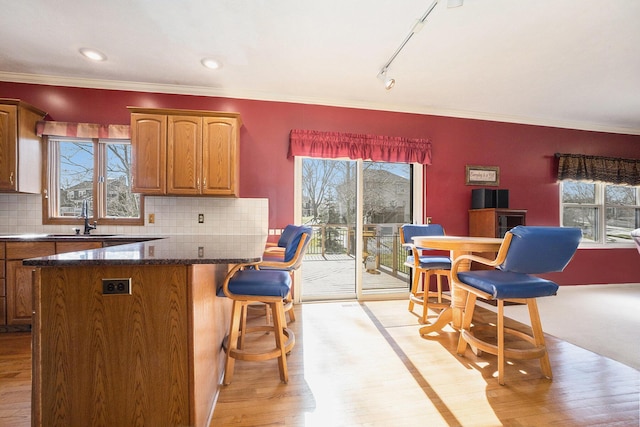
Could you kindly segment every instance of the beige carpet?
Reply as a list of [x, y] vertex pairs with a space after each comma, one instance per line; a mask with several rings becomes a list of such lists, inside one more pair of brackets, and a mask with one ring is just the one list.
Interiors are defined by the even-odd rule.
[[[561, 286], [556, 296], [537, 299], [543, 328], [546, 333], [573, 344], [640, 370], [640, 284], [616, 284], [606, 285]], [[530, 326], [528, 311], [526, 306], [505, 306], [505, 316]], [[496, 307], [486, 304], [481, 305], [494, 311]]]

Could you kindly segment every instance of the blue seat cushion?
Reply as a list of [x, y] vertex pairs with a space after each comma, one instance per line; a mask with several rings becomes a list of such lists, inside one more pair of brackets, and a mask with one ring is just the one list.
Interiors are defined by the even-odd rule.
[[463, 283], [493, 296], [494, 299], [527, 298], [534, 298], [555, 295], [559, 287], [556, 283], [548, 280], [527, 274], [496, 270], [482, 270], [478, 271], [458, 272], [458, 280]]
[[283, 298], [287, 296], [291, 287], [291, 278], [289, 273], [285, 271], [275, 270], [239, 270], [230, 280], [228, 286], [229, 291], [234, 294], [239, 295], [268, 296], [278, 296]]
[[[450, 270], [452, 264], [450, 258], [442, 256], [419, 256], [419, 264], [420, 268], [427, 269], [441, 269]], [[406, 262], [412, 265], [414, 264], [414, 256], [408, 256]]]

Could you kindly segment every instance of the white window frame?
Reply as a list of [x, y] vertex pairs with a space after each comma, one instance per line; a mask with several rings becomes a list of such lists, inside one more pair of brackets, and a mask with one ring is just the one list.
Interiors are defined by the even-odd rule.
[[[577, 207], [596, 208], [598, 217], [599, 231], [596, 241], [587, 241], [583, 240], [580, 245], [580, 248], [631, 248], [635, 247], [634, 241], [630, 238], [628, 242], [606, 242], [606, 212], [608, 206], [605, 199], [605, 190], [606, 186], [615, 184], [599, 182], [575, 180], [578, 182], [583, 182], [589, 184], [593, 184], [595, 189], [595, 203], [564, 203], [563, 200], [564, 189], [563, 191], [564, 181], [560, 181], [559, 190], [560, 218], [560, 225], [563, 226], [564, 212], [565, 206]], [[640, 209], [640, 186], [635, 186], [636, 192], [636, 205], [625, 205], [621, 207], [626, 207]], [[618, 204], [616, 207], [620, 207]]]

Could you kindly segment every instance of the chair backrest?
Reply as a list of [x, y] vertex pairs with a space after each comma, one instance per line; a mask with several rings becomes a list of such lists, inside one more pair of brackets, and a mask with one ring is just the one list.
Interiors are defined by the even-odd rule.
[[[311, 227], [307, 226], [296, 226], [291, 238], [285, 249], [284, 262], [291, 262], [297, 254], [298, 257], [294, 269], [299, 267], [302, 261], [302, 259], [311, 240], [313, 231]], [[304, 235], [304, 239], [301, 243], [301, 241]]]
[[313, 229], [308, 226], [290, 226], [291, 236], [284, 252], [284, 256], [278, 256], [272, 257], [265, 253], [265, 255], [259, 265], [260, 269], [274, 269], [291, 271], [299, 268], [302, 263], [305, 253], [311, 240]]
[[581, 229], [569, 227], [521, 226], [517, 226], [506, 233], [511, 234], [511, 241], [504, 261], [498, 268], [504, 271], [532, 274], [536, 274], [562, 271], [573, 257], [581, 240], [582, 234]]
[[401, 236], [401, 243], [413, 243], [412, 238], [416, 236], [434, 236], [445, 235], [444, 230], [442, 226], [438, 224], [427, 224], [423, 225], [409, 224], [405, 224], [401, 226], [400, 238]]
[[291, 239], [295, 237], [298, 226], [289, 224], [285, 227], [282, 232], [277, 244], [278, 247], [286, 248], [289, 243], [290, 243]]

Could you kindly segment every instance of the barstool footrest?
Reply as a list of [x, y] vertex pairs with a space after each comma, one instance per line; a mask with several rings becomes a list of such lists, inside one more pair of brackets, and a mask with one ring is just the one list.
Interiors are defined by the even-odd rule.
[[[533, 337], [520, 331], [510, 328], [504, 327], [505, 334], [509, 334], [530, 343], [535, 347], [524, 349], [505, 347], [504, 352], [505, 358], [521, 360], [534, 359], [542, 358], [547, 353], [546, 346], [536, 346], [535, 342]], [[493, 355], [498, 355], [498, 346], [477, 338], [472, 331], [464, 329], [461, 332], [461, 337], [473, 347], [476, 347], [477, 349]], [[486, 325], [479, 325], [471, 328], [477, 330], [495, 329], [496, 328]]]
[[[280, 357], [281, 353], [280, 348], [275, 347], [267, 351], [255, 351], [244, 349], [233, 349], [229, 350], [229, 337], [227, 334], [223, 342], [224, 351], [228, 353], [230, 357], [238, 360], [257, 361], [261, 361], [268, 360]], [[295, 345], [295, 334], [290, 328], [284, 328], [283, 333], [287, 340], [284, 345], [286, 354], [288, 354]], [[246, 329], [245, 333], [266, 332], [274, 332], [273, 327], [266, 326], [257, 326]]]

